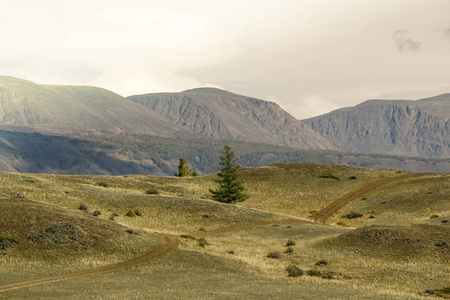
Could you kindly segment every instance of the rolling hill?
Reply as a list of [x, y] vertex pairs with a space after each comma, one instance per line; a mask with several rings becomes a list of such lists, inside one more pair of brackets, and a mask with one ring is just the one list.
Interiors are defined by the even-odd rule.
[[36, 131], [54, 134], [65, 133], [72, 133], [82, 131], [94, 131], [110, 133], [123, 133], [146, 134], [161, 136], [172, 136], [181, 129], [177, 126], [162, 119], [151, 110], [146, 108], [112, 92], [101, 88], [85, 86], [73, 86], [39, 85], [32, 82], [11, 77], [0, 76], [0, 128], [7, 128], [19, 131]]
[[450, 158], [450, 94], [444, 94], [439, 96], [416, 101], [408, 101], [370, 100], [353, 107], [341, 109], [311, 119], [303, 120], [303, 123], [308, 125], [318, 133], [325, 137], [329, 137], [344, 145], [340, 150], [345, 152], [354, 150], [365, 153], [379, 153], [438, 158]]

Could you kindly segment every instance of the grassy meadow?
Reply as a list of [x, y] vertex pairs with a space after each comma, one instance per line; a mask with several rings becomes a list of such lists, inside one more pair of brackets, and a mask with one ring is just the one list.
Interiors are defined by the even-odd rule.
[[[138, 175], [114, 176], [69, 176], [36, 174], [0, 173], [0, 237], [15, 239], [14, 249], [0, 251], [0, 285], [105, 266], [130, 259], [152, 250], [158, 243], [158, 232], [178, 236], [178, 248], [162, 258], [140, 266], [115, 272], [38, 285], [0, 293], [0, 299], [20, 298], [115, 299], [348, 299], [422, 299], [435, 297], [439, 289], [450, 286], [450, 174], [430, 174], [385, 185], [367, 193], [343, 207], [323, 224], [312, 222], [314, 214], [352, 191], [384, 179], [403, 175], [400, 171], [357, 169], [343, 166], [312, 164], [282, 164], [266, 167], [241, 169], [240, 175], [251, 198], [237, 205], [220, 204], [209, 199], [208, 189], [214, 187], [213, 175], [185, 178]], [[299, 268], [304, 273], [297, 277], [288, 277], [288, 266]], [[265, 221], [266, 225], [235, 230], [231, 228]], [[216, 236], [213, 231], [230, 227]]]

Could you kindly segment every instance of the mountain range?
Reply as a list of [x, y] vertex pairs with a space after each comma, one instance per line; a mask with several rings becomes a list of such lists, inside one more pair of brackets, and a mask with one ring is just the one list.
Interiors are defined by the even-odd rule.
[[[352, 107], [337, 110], [321, 116], [305, 120], [297, 120], [275, 103], [212, 88], [199, 88], [177, 93], [158, 93], [131, 96], [126, 98], [107, 90], [96, 87], [82, 86], [41, 85], [14, 77], [0, 76], [0, 130], [30, 133], [36, 132], [53, 136], [66, 136], [79, 141], [88, 136], [91, 142], [83, 151], [105, 151], [113, 156], [117, 166], [122, 158], [139, 163], [133, 167], [121, 167], [113, 173], [129, 172], [152, 173], [148, 170], [158, 165], [158, 173], [170, 174], [174, 158], [167, 154], [172, 152], [184, 156], [172, 142], [194, 145], [185, 140], [203, 138], [221, 141], [231, 141], [274, 145], [287, 148], [275, 148], [244, 145], [256, 149], [249, 161], [270, 161], [261, 157], [291, 157], [289, 148], [318, 151], [328, 150], [349, 153], [372, 153], [421, 157], [431, 164], [430, 159], [443, 159], [445, 163], [437, 168], [440, 172], [446, 171], [447, 160], [450, 156], [449, 118], [450, 114], [450, 93], [417, 101], [371, 100]], [[27, 169], [27, 158], [20, 158], [20, 167], [16, 167], [10, 160], [19, 153], [25, 153], [28, 158], [32, 156], [32, 149], [17, 149], [27, 145], [27, 135], [20, 136], [20, 143], [13, 144], [14, 138], [2, 131], [0, 137], [1, 160], [8, 170], [14, 170], [39, 172], [39, 165], [45, 165], [45, 158], [35, 161], [31, 170]], [[150, 154], [151, 145], [141, 141], [149, 141], [147, 137], [158, 137], [173, 140], [163, 144], [171, 148], [159, 148], [160, 153]], [[211, 153], [204, 152], [207, 158], [195, 155], [193, 165], [199, 167], [201, 172], [211, 172]], [[392, 163], [392, 158], [388, 158], [390, 162], [376, 163], [377, 167], [402, 167], [401, 163]], [[100, 136], [106, 140], [110, 137], [121, 137], [113, 142], [93, 141], [93, 136]], [[371, 165], [359, 155], [354, 165]], [[58, 165], [65, 165], [58, 160], [50, 169], [53, 173], [58, 172]], [[111, 173], [97, 166], [88, 172]], [[419, 167], [415, 166], [413, 171], [434, 170], [433, 167]], [[68, 156], [77, 156], [75, 152], [69, 151], [65, 142], [64, 151]], [[335, 160], [336, 163], [349, 163], [353, 160]], [[165, 158], [164, 163], [158, 162], [162, 152]], [[81, 166], [92, 164], [91, 158]], [[97, 158], [93, 161], [102, 161], [105, 166], [106, 160]], [[62, 143], [51, 143], [55, 148]], [[144, 157], [151, 161], [143, 162]], [[397, 158], [401, 162], [406, 158]]]

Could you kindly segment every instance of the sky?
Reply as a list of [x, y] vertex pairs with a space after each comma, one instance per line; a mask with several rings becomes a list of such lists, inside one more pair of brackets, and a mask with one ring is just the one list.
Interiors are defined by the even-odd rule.
[[234, 0], [221, 1], [209, 0], [167, 0], [163, 1], [145, 0], [75, 0], [0, 0], [0, 75], [14, 76], [42, 84], [92, 85], [111, 90], [123, 96], [160, 92], [176, 92], [198, 87], [217, 87], [239, 94], [275, 102], [298, 119], [304, 119], [326, 113], [338, 108], [356, 105], [369, 99], [408, 99], [413, 100], [450, 92], [450, 1], [446, 0]]

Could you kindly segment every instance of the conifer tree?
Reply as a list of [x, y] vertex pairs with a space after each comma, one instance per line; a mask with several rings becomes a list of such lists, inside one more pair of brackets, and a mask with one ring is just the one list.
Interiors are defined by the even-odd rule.
[[180, 177], [197, 176], [198, 176], [197, 170], [195, 168], [190, 170], [186, 159], [182, 157], [179, 160], [179, 162], [178, 173], [174, 173], [174, 176]]
[[245, 188], [240, 180], [238, 180], [238, 170], [240, 166], [234, 153], [231, 148], [227, 145], [225, 145], [219, 164], [220, 170], [221, 171], [217, 174], [220, 178], [212, 180], [220, 185], [218, 188], [209, 190], [213, 199], [217, 201], [232, 204], [246, 200], [249, 196], [245, 192]]

